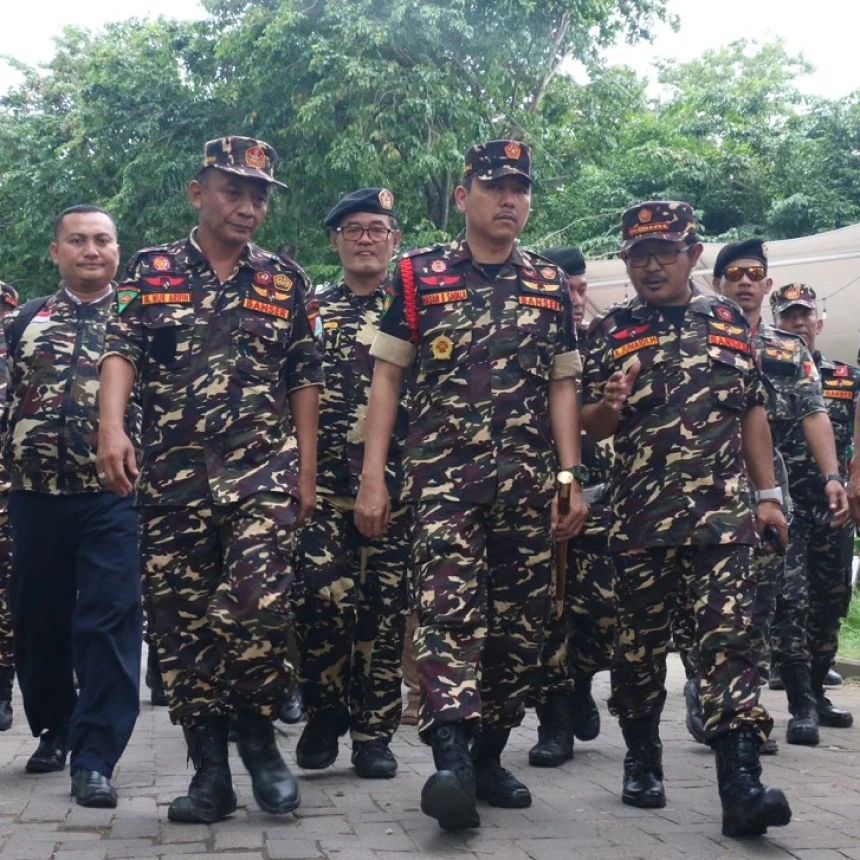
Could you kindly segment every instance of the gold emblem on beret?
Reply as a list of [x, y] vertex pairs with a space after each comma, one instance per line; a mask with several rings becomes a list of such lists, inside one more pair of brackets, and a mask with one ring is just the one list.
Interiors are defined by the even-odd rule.
[[522, 151], [521, 145], [515, 141], [510, 141], [505, 147], [504, 152], [508, 159], [512, 160], [516, 160], [520, 158]]
[[638, 219], [640, 223], [645, 224], [650, 222], [653, 218], [654, 213], [650, 209], [644, 208], [638, 212]]
[[245, 162], [247, 166], [256, 169], [263, 169], [266, 164], [266, 156], [264, 150], [258, 145], [249, 148], [245, 154]]
[[433, 357], [438, 360], [445, 360], [451, 357], [453, 349], [453, 342], [445, 335], [440, 335], [431, 342], [430, 346]]
[[380, 206], [386, 210], [390, 210], [394, 208], [394, 196], [392, 192], [387, 189], [382, 189], [379, 193], [378, 198]]

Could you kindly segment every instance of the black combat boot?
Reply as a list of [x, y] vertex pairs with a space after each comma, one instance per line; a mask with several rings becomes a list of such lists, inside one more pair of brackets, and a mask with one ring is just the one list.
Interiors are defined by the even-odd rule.
[[11, 728], [13, 721], [12, 696], [14, 673], [14, 667], [0, 669], [0, 731], [6, 731]]
[[145, 678], [146, 685], [150, 690], [150, 701], [153, 706], [164, 707], [168, 705], [168, 701], [167, 696], [158, 662], [157, 650], [154, 644], [149, 647], [148, 651], [147, 668]]
[[372, 741], [354, 742], [351, 761], [357, 777], [368, 779], [391, 778], [396, 775], [398, 766], [396, 758], [391, 750], [388, 742], [383, 740], [370, 740]]
[[813, 664], [811, 671], [811, 687], [816, 700], [818, 719], [820, 725], [831, 728], [850, 728], [853, 724], [853, 715], [849, 711], [835, 707], [825, 694], [824, 689], [825, 679], [829, 671], [829, 665]]
[[764, 787], [761, 782], [760, 740], [753, 726], [746, 725], [718, 736], [713, 743], [716, 754], [716, 764], [719, 790], [723, 811], [722, 831], [724, 836], [733, 837], [752, 836], [764, 834], [769, 826], [785, 826], [791, 821], [791, 811], [786, 797], [780, 789]]
[[464, 723], [458, 722], [438, 726], [431, 730], [430, 736], [434, 760], [437, 772], [431, 775], [423, 787], [421, 795], [421, 809], [427, 815], [437, 819], [441, 827], [446, 830], [476, 828], [480, 826], [480, 818], [476, 808], [475, 773], [468, 746], [468, 733]]
[[500, 758], [509, 737], [510, 729], [504, 729], [484, 726], [480, 736], [472, 746], [471, 755], [475, 770], [476, 791], [477, 797], [492, 806], [504, 808], [525, 808], [531, 805], [532, 799], [529, 789], [501, 765]]
[[587, 673], [577, 672], [574, 679], [574, 689], [570, 697], [572, 709], [573, 727], [573, 732], [576, 738], [582, 741], [589, 741], [594, 739], [599, 735], [601, 726], [600, 714], [591, 692], [593, 675]]
[[696, 742], [707, 745], [704, 726], [704, 721], [699, 692], [699, 682], [697, 678], [686, 680], [684, 691], [686, 710], [686, 727], [689, 733]]
[[779, 664], [771, 663], [769, 671], [768, 686], [770, 690], [781, 691], [785, 689], [785, 687], [781, 676], [781, 672]]
[[294, 811], [300, 804], [300, 791], [296, 780], [285, 763], [277, 746], [272, 720], [247, 709], [242, 709], [236, 714], [237, 748], [243, 763], [251, 777], [254, 798], [260, 808], [270, 814], [283, 814]]
[[535, 767], [557, 767], [574, 757], [574, 741], [573, 722], [569, 694], [565, 692], [550, 692], [544, 703], [536, 705], [536, 713], [539, 719], [538, 734], [538, 743], [530, 749], [528, 756], [529, 764]]
[[336, 761], [339, 750], [338, 738], [349, 730], [349, 717], [344, 713], [331, 709], [326, 709], [310, 715], [296, 747], [296, 761], [299, 766], [307, 770], [318, 770], [327, 768]]
[[234, 813], [237, 807], [237, 799], [233, 788], [228, 756], [228, 718], [223, 716], [205, 718], [195, 725], [183, 728], [188, 748], [188, 755], [196, 769], [186, 796], [176, 797], [169, 805], [168, 818], [171, 822], [188, 823], [214, 823]]
[[817, 745], [819, 741], [819, 722], [815, 696], [812, 692], [809, 669], [804, 663], [789, 663], [781, 665], [781, 676], [787, 694], [789, 710], [792, 715], [787, 728], [786, 739], [789, 744], [802, 745]]
[[826, 673], [823, 682], [824, 686], [840, 686], [843, 682], [842, 676], [831, 667]]
[[620, 720], [622, 732], [628, 749], [624, 762], [624, 776], [622, 800], [625, 804], [641, 808], [665, 808], [666, 800], [663, 782], [662, 755], [662, 745], [659, 738], [659, 717], [636, 719], [624, 719]]
[[278, 718], [281, 722], [290, 725], [294, 725], [300, 723], [303, 718], [303, 708], [300, 690], [296, 688], [283, 699], [279, 707]]

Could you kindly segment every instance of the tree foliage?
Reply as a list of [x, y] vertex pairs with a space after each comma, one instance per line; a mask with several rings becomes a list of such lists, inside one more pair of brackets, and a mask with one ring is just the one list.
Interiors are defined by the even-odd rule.
[[[648, 39], [655, 22], [667, 18], [662, 0], [353, 0], [207, 0], [205, 21], [131, 20], [96, 33], [67, 28], [46, 68], [23, 68], [25, 81], [0, 100], [0, 274], [29, 293], [44, 292], [56, 277], [47, 257], [51, 221], [62, 208], [82, 201], [103, 205], [115, 215], [126, 251], [181, 236], [194, 220], [183, 191], [199, 162], [204, 140], [227, 133], [254, 135], [273, 143], [283, 157], [278, 175], [292, 186], [277, 196], [259, 238], [264, 245], [296, 254], [315, 279], [333, 275], [336, 267], [319, 222], [341, 195], [364, 185], [385, 185], [393, 189], [409, 246], [445, 238], [462, 226], [451, 202], [465, 148], [482, 139], [511, 135], [532, 144], [538, 181], [527, 240], [542, 245], [578, 242], [594, 255], [615, 251], [620, 210], [638, 200], [663, 196], [688, 200], [697, 207], [707, 236], [784, 238], [840, 226], [856, 220], [860, 203], [860, 105], [856, 96], [832, 101], [802, 97], [796, 82], [809, 68], [777, 41], [761, 45], [738, 42], [689, 63], [657, 62], [647, 73], [602, 65], [601, 51], [618, 39]], [[580, 84], [568, 73], [574, 59], [589, 69], [589, 82]]]

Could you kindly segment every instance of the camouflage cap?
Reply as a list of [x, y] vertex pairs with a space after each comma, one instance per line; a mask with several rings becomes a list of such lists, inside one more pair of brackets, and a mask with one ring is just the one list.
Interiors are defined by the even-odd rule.
[[495, 140], [473, 146], [465, 153], [464, 164], [464, 177], [472, 176], [483, 181], [488, 181], [511, 175], [519, 175], [531, 181], [531, 157], [528, 145], [515, 140]]
[[800, 306], [816, 311], [816, 292], [812, 287], [801, 283], [793, 283], [781, 287], [771, 294], [770, 301], [773, 314], [777, 316], [792, 306]]
[[287, 184], [274, 179], [274, 171], [279, 161], [277, 151], [266, 142], [256, 139], [238, 136], [228, 136], [208, 141], [205, 145], [204, 152], [203, 168], [214, 168], [243, 177], [261, 180], [287, 189]]
[[20, 302], [19, 296], [17, 290], [7, 283], [0, 281], [0, 302], [11, 308], [17, 308]]
[[670, 241], [682, 241], [695, 232], [697, 226], [693, 210], [689, 203], [677, 201], [648, 201], [629, 208], [622, 214], [622, 250], [626, 250], [641, 241], [648, 239], [656, 239]]
[[355, 213], [368, 213], [396, 217], [394, 194], [387, 188], [362, 188], [345, 196], [330, 210], [323, 222], [324, 229], [331, 230], [337, 227], [345, 216]]

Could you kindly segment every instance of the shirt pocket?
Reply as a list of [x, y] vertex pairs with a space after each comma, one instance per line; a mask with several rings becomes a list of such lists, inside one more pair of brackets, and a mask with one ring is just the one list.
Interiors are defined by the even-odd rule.
[[142, 323], [145, 333], [146, 353], [157, 370], [179, 372], [189, 369], [191, 362], [194, 327], [194, 309], [192, 305], [157, 305], [144, 308]]
[[271, 381], [276, 381], [285, 374], [290, 331], [288, 322], [275, 317], [242, 317], [234, 334], [234, 346], [235, 366], [238, 373], [246, 377]]
[[640, 369], [631, 392], [625, 403], [625, 408], [640, 412], [664, 405], [668, 402], [668, 364], [663, 353], [652, 348], [631, 353], [619, 361], [614, 370], [627, 374], [638, 359]]
[[459, 301], [443, 305], [437, 305], [422, 309], [420, 320], [421, 339], [418, 345], [418, 381], [422, 382], [430, 379], [438, 381], [457, 374], [468, 359], [473, 339], [473, 324], [471, 314], [471, 304], [467, 301]]
[[517, 318], [518, 346], [518, 361], [522, 370], [547, 382], [550, 378], [554, 355], [554, 346], [557, 336], [560, 313], [547, 308], [520, 308]]
[[745, 407], [745, 398], [748, 378], [751, 370], [751, 359], [746, 355], [726, 349], [718, 349], [711, 347], [709, 351], [709, 359], [712, 396], [717, 406], [734, 411], [742, 411]]

